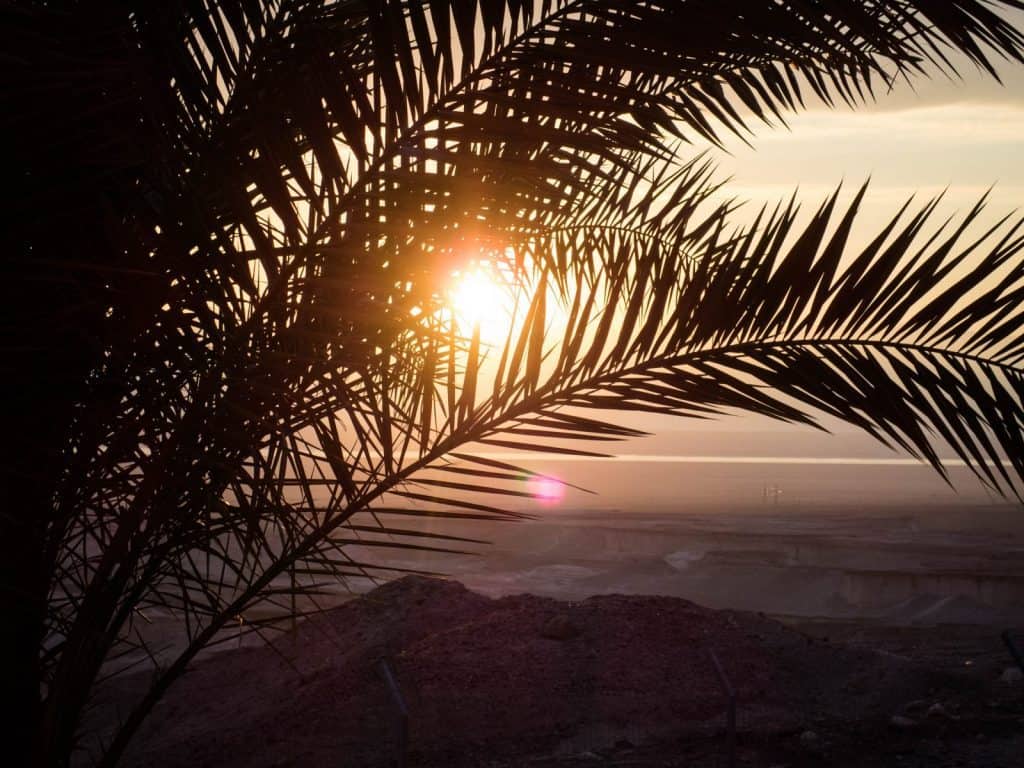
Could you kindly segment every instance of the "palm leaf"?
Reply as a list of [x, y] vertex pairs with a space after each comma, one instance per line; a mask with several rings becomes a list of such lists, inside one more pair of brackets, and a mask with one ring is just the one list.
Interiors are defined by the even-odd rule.
[[[455, 451], [471, 443], [577, 451], [566, 440], [623, 438], [633, 432], [579, 411], [609, 407], [696, 416], [736, 408], [808, 422], [811, 408], [833, 413], [938, 464], [934, 436], [946, 441], [988, 482], [1005, 490], [1019, 473], [1020, 439], [1019, 239], [1013, 226], [978, 248], [959, 246], [963, 232], [921, 242], [931, 209], [892, 227], [843, 267], [855, 204], [836, 222], [834, 198], [800, 231], [793, 206], [782, 206], [745, 232], [728, 226], [733, 203], [715, 203], [711, 165], [677, 159], [686, 143], [714, 145], [802, 108], [808, 99], [857, 104], [896, 78], [952, 69], [954, 53], [993, 73], [994, 57], [1021, 61], [1024, 37], [997, 13], [1020, 2], [904, 0], [805, 2], [566, 0], [320, 2], [316, 0], [177, 1], [112, 5], [103, 13], [44, 5], [4, 8], [6, 90], [22, 99], [4, 128], [22, 190], [8, 231], [22, 269], [3, 282], [27, 317], [43, 317], [9, 357], [31, 423], [61, 422], [30, 457], [62, 464], [40, 480], [46, 515], [28, 522], [51, 569], [34, 590], [48, 604], [40, 678], [50, 691], [38, 740], [56, 755], [71, 753], [78, 717], [105, 660], [132, 640], [135, 616], [153, 606], [182, 616], [188, 641], [126, 722], [104, 759], [112, 764], [152, 704], [202, 647], [262, 603], [298, 614], [327, 578], [367, 577], [379, 568], [346, 552], [378, 526], [377, 546], [429, 546], [379, 516], [515, 519], [518, 513], [477, 500], [476, 491], [521, 492], [521, 469]], [[523, 285], [544, 286], [519, 303], [526, 318], [499, 351], [444, 321], [442, 285], [470, 247], [506, 264]], [[65, 286], [54, 309], [38, 313], [31, 288], [42, 280]], [[565, 303], [570, 323], [552, 340], [553, 302]], [[501, 374], [485, 387], [488, 365]], [[59, 395], [50, 380], [72, 382]]]
[[[864, 188], [843, 212], [838, 210], [838, 192], [800, 227], [796, 209], [785, 205], [721, 247], [709, 247], [691, 278], [672, 281], [657, 280], [660, 263], [653, 261], [646, 276], [638, 269], [620, 295], [632, 297], [604, 311], [620, 318], [612, 335], [601, 325], [589, 335], [576, 328], [557, 343], [563, 351], [589, 346], [586, 359], [526, 391], [515, 407], [558, 408], [636, 409], [690, 416], [741, 410], [789, 421], [813, 423], [816, 411], [844, 420], [943, 469], [937, 446], [947, 444], [985, 483], [1002, 492], [1019, 493], [1022, 440], [1022, 347], [1020, 303], [1024, 282], [1022, 222], [1005, 220], [975, 234], [981, 203], [954, 228], [948, 222], [925, 235], [934, 213], [934, 201], [923, 205], [917, 214], [898, 216], [861, 250], [850, 252], [848, 238]], [[573, 422], [546, 421], [539, 438], [586, 437]], [[512, 435], [523, 431], [515, 420], [485, 429], [481, 442], [515, 448], [526, 445], [487, 436], [499, 432]], [[481, 404], [481, 423], [507, 412], [493, 401]], [[600, 293], [614, 277], [595, 279], [586, 290]]]

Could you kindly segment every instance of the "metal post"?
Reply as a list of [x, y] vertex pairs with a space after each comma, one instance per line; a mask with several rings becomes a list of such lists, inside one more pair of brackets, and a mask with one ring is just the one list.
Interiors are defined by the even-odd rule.
[[714, 650], [710, 649], [709, 654], [721, 686], [727, 698], [727, 759], [729, 768], [735, 768], [736, 762], [736, 697], [735, 692]]
[[1001, 637], [1008, 650], [1022, 672], [1024, 672], [1024, 657], [1015, 642], [1011, 634], [1010, 630], [1006, 629], [1001, 633]]
[[396, 751], [396, 757], [395, 764], [397, 768], [405, 768], [408, 742], [408, 711], [399, 687], [385, 658], [379, 658], [376, 664], [377, 670], [387, 686], [395, 711]]

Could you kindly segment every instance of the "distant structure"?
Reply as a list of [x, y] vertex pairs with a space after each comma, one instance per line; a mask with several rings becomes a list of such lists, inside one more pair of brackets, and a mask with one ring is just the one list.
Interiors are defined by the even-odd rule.
[[763, 503], [765, 504], [769, 503], [769, 499], [771, 499], [771, 503], [778, 506], [779, 498], [783, 492], [781, 488], [776, 484], [769, 485], [766, 481], [763, 487]]

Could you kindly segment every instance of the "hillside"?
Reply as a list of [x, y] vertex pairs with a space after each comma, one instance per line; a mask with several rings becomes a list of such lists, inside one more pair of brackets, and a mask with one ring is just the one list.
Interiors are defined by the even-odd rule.
[[[924, 747], [966, 765], [1001, 765], [1002, 756], [1024, 753], [1022, 687], [1000, 683], [992, 661], [958, 671], [925, 656], [871, 649], [882, 642], [839, 644], [757, 615], [711, 610], [678, 598], [609, 595], [569, 603], [525, 594], [491, 600], [450, 581], [408, 576], [305, 622], [270, 647], [242, 648], [207, 657], [170, 691], [134, 744], [126, 762], [129, 766], [385, 766], [394, 754], [389, 699], [373, 662], [386, 656], [406, 697], [410, 715], [410, 766], [527, 765], [722, 765], [725, 702], [708, 653], [713, 648], [738, 691], [740, 765], [817, 764], [827, 754], [832, 765], [861, 765], [865, 750], [911, 755]], [[141, 679], [124, 678], [110, 695], [124, 702]], [[945, 765], [922, 757], [921, 765]], [[934, 702], [942, 709], [925, 715]]]

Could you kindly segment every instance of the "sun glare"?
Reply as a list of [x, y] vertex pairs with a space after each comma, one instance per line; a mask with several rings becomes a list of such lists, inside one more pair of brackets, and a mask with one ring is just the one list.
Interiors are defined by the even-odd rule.
[[449, 293], [449, 300], [460, 332], [467, 336], [472, 334], [475, 328], [479, 327], [481, 338], [492, 343], [500, 342], [507, 336], [513, 313], [511, 291], [505, 280], [489, 262], [471, 264], [468, 269], [453, 274], [453, 285]]

